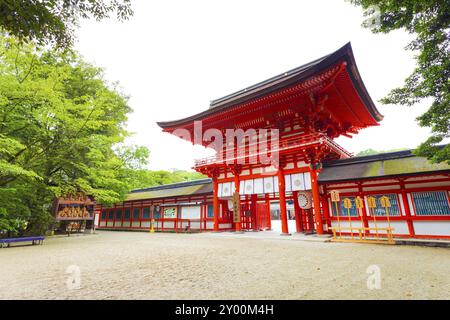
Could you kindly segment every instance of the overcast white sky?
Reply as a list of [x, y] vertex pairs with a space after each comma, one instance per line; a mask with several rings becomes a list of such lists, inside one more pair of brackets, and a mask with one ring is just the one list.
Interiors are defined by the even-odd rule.
[[361, 27], [362, 11], [343, 0], [271, 0], [246, 1], [182, 0], [150, 1], [146, 0], [134, 0], [133, 5], [136, 14], [128, 22], [120, 23], [113, 19], [101, 22], [84, 21], [78, 32], [77, 48], [87, 61], [105, 69], [107, 81], [120, 81], [123, 92], [130, 96], [130, 105], [134, 110], [129, 119], [128, 129], [135, 134], [127, 142], [150, 147], [150, 169], [191, 169], [194, 159], [212, 155], [202, 147], [194, 147], [187, 142], [162, 132], [155, 122], [182, 118], [207, 109], [210, 101], [296, 67], [334, 51], [351, 40], [359, 70], [367, 88], [380, 111], [385, 117], [380, 126], [363, 130], [352, 139], [340, 138], [336, 141], [353, 153], [369, 148], [385, 150], [396, 148], [414, 148], [428, 136], [430, 130], [418, 127], [415, 118], [426, 110], [426, 105], [418, 105], [413, 108], [380, 105], [377, 101], [395, 87], [401, 85], [414, 68], [413, 53], [403, 50], [410, 36], [401, 30], [387, 35], [376, 35]]

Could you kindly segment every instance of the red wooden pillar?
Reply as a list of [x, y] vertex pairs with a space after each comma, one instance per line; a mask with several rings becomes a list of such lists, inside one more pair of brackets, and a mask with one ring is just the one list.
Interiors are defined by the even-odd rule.
[[302, 209], [300, 209], [300, 213], [301, 221], [303, 229], [303, 233], [304, 232], [308, 230], [307, 218], [307, 214], [306, 210]]
[[[240, 182], [238, 172], [235, 172], [234, 176], [235, 190], [236, 193], [240, 194]], [[240, 221], [235, 223], [235, 230], [239, 232], [240, 232], [242, 228], [241, 227], [241, 219]], [[240, 200], [238, 205], [240, 206]]]
[[216, 231], [216, 233], [219, 229], [219, 208], [218, 189], [218, 181], [217, 177], [213, 177], [213, 206], [214, 226], [214, 231]]
[[301, 213], [301, 209], [298, 203], [298, 191], [293, 191], [293, 198], [295, 215], [296, 225], [296, 232], [298, 233], [303, 232], [303, 225]]
[[407, 197], [407, 194], [405, 189], [405, 185], [403, 180], [400, 180], [400, 186], [402, 198], [403, 206], [405, 210], [405, 213], [408, 227], [409, 233], [411, 237], [415, 237], [415, 232], [413, 222], [411, 217], [411, 213]]
[[321, 198], [322, 209], [323, 211], [324, 221], [327, 225], [327, 230], [330, 230], [331, 226], [331, 222], [329, 210], [328, 205], [327, 195], [322, 195]]
[[320, 198], [318, 180], [317, 170], [313, 169], [312, 171], [311, 169], [311, 181], [312, 193], [314, 208], [314, 210], [317, 234], [321, 235], [321, 234], [325, 233], [323, 231], [323, 224], [321, 216], [320, 203]]
[[288, 228], [287, 212], [286, 205], [285, 184], [285, 180], [284, 173], [282, 168], [278, 168], [278, 182], [279, 190], [280, 212], [281, 224], [282, 234], [285, 235], [289, 235]]
[[252, 221], [252, 226], [251, 226], [253, 231], [258, 231], [260, 230], [259, 221], [257, 220], [260, 220], [258, 216], [259, 213], [257, 211], [257, 196], [256, 194], [252, 194], [251, 197], [251, 203]]
[[[159, 215], [161, 219], [161, 231], [164, 231], [164, 219], [165, 221], [164, 212], [164, 206], [160, 206], [159, 209], [159, 213], [160, 211]], [[164, 204], [164, 198], [162, 201], [162, 204]]]
[[[102, 226], [101, 225], [102, 217], [103, 209], [103, 205], [100, 205], [100, 213], [98, 221], [98, 227]], [[94, 226], [95, 224], [95, 217], [94, 219]]]
[[329, 231], [332, 226], [331, 221], [332, 212], [331, 214], [329, 210], [328, 199], [328, 194], [326, 185], [324, 185], [323, 188], [323, 192], [324, 192], [323, 196], [321, 196], [322, 207], [323, 209], [325, 221], [327, 224], [328, 229]]
[[117, 226], [116, 225], [116, 210], [117, 206], [115, 205], [114, 204], [113, 215], [113, 227]]
[[267, 208], [267, 215], [268, 223], [267, 221], [268, 228], [269, 230], [273, 229], [271, 227], [271, 218], [270, 201], [270, 196], [269, 194], [265, 194], [265, 200]]

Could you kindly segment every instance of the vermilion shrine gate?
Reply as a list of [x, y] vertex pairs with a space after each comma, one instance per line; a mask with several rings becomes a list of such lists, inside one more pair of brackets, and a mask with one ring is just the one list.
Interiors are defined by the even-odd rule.
[[[383, 118], [376, 108], [363, 83], [355, 62], [351, 45], [347, 44], [337, 51], [317, 60], [242, 90], [211, 102], [210, 109], [184, 119], [157, 123], [167, 133], [178, 134], [182, 129], [196, 139], [184, 138], [209, 147], [218, 139], [209, 138], [208, 130], [217, 129], [222, 135], [222, 140], [226, 141], [227, 129], [248, 131], [255, 128], [258, 135], [241, 137], [241, 141], [234, 142], [230, 153], [230, 144], [226, 143], [217, 150], [216, 156], [196, 161], [194, 169], [213, 178], [214, 191], [213, 196], [214, 230], [218, 232], [234, 220], [228, 203], [234, 192], [239, 193], [242, 211], [240, 221], [234, 223], [234, 230], [258, 230], [270, 227], [270, 201], [278, 200], [280, 204], [281, 229], [283, 234], [289, 234], [287, 219], [286, 201], [294, 201], [296, 225], [296, 232], [309, 230], [322, 234], [324, 230], [323, 220], [330, 218], [326, 195], [319, 189], [318, 178], [322, 162], [351, 157], [350, 153], [333, 141], [340, 135], [350, 137], [364, 128], [377, 125]], [[250, 161], [265, 153], [271, 156], [272, 162]], [[267, 148], [262, 150], [258, 142], [263, 137], [268, 140]], [[196, 131], [197, 122], [201, 120], [201, 132]], [[238, 147], [239, 142], [245, 145], [243, 154]], [[280, 138], [275, 142], [274, 135]]]

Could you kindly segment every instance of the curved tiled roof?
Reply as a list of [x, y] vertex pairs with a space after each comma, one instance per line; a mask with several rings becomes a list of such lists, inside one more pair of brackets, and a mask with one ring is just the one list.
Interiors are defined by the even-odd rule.
[[414, 155], [411, 150], [401, 151], [351, 158], [337, 160], [323, 164], [323, 168], [319, 176], [319, 183], [367, 179], [371, 178], [386, 177], [395, 177], [405, 175], [410, 175], [431, 172], [450, 172], [450, 165], [443, 163], [432, 163], [425, 158]]
[[306, 80], [314, 75], [323, 71], [341, 61], [347, 62], [346, 68], [349, 75], [356, 90], [366, 106], [369, 112], [376, 121], [380, 121], [384, 118], [377, 109], [367, 91], [357, 68], [352, 49], [351, 44], [348, 43], [336, 51], [321, 58], [251, 86], [244, 89], [212, 101], [209, 109], [186, 118], [172, 121], [156, 122], [162, 128], [169, 128], [195, 121], [236, 106], [243, 103], [260, 97], [302, 81]]
[[[344, 159], [328, 162], [323, 164], [323, 168], [319, 176], [319, 183], [338, 182], [384, 177], [399, 177], [403, 175], [410, 175], [424, 173], [450, 173], [450, 165], [443, 163], [434, 164], [424, 158], [414, 155], [411, 150], [401, 151], [358, 157]], [[128, 195], [125, 201], [167, 198], [182, 196], [205, 194], [213, 194], [212, 178], [183, 182], [163, 185], [134, 190]]]
[[157, 186], [141, 189], [134, 190], [129, 193], [124, 201], [140, 200], [149, 199], [166, 198], [182, 196], [205, 194], [212, 194], [213, 188], [211, 179], [200, 179], [191, 181], [169, 184]]

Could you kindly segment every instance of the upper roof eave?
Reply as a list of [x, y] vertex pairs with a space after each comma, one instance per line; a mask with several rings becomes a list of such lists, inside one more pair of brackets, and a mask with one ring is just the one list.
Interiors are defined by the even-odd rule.
[[233, 107], [248, 101], [281, 89], [291, 85], [297, 82], [305, 80], [313, 75], [321, 72], [340, 61], [345, 61], [347, 71], [359, 95], [367, 107], [369, 112], [377, 123], [384, 118], [377, 109], [364, 84], [359, 73], [353, 53], [351, 43], [349, 42], [336, 51], [321, 58], [251, 86], [247, 88], [214, 100], [210, 103], [210, 108], [204, 111], [182, 119], [171, 121], [156, 122], [160, 127], [164, 129], [178, 126], [198, 120]]

